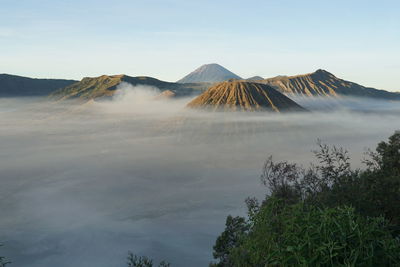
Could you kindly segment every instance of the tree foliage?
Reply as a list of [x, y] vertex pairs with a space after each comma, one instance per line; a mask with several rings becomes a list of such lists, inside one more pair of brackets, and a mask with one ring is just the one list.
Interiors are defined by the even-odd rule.
[[[0, 256], [0, 267], [4, 267], [12, 262], [8, 261], [7, 260], [5, 257], [1, 256]], [[0, 243], [0, 247], [2, 246]]]
[[[129, 251], [127, 261], [128, 267], [153, 267], [153, 260], [145, 256], [140, 256], [136, 255]], [[169, 267], [170, 265], [170, 264], [164, 261], [161, 261], [158, 266], [161, 267]]]
[[253, 222], [253, 226], [248, 234], [244, 236], [237, 246], [230, 250], [230, 264], [221, 266], [318, 266], [392, 266], [400, 262], [400, 245], [399, 240], [393, 238], [387, 226], [387, 222], [382, 217], [366, 218], [356, 213], [354, 209], [346, 206], [333, 208], [319, 208], [301, 203], [290, 205], [284, 204], [281, 199], [271, 198], [260, 210]]
[[[270, 156], [265, 163], [260, 180], [269, 190], [261, 204], [254, 198], [247, 199], [248, 213], [247, 218], [236, 217], [236, 221], [241, 223], [239, 228], [233, 228], [227, 221], [226, 230], [218, 237], [213, 256], [219, 261], [213, 264], [219, 266], [310, 265], [383, 266], [400, 265], [400, 245], [399, 241], [400, 227], [400, 133], [394, 133], [387, 142], [380, 142], [375, 151], [369, 151], [365, 160], [366, 168], [362, 170], [351, 168], [348, 152], [342, 148], [325, 145], [318, 141], [318, 150], [314, 151], [317, 163], [305, 168], [297, 164], [284, 161], [275, 163]], [[232, 229], [236, 229], [234, 235], [237, 239], [227, 239]], [[225, 245], [224, 240], [230, 240]]]
[[216, 243], [213, 248], [214, 250], [213, 254], [214, 258], [220, 259], [220, 262], [214, 266], [228, 266], [232, 265], [230, 258], [230, 250], [238, 246], [238, 243], [244, 233], [246, 233], [249, 227], [248, 226], [245, 219], [242, 217], [236, 217], [228, 216], [226, 220], [226, 227], [223, 233], [217, 238]]

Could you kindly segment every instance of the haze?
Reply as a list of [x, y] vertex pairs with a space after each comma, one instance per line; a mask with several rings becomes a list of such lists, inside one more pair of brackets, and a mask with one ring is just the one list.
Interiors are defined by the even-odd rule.
[[173, 100], [153, 98], [158, 94], [157, 88], [138, 87], [122, 84], [118, 93], [111, 101], [99, 102], [91, 101], [84, 105], [69, 103], [55, 103], [40, 99], [0, 99], [0, 208], [2, 215], [0, 222], [0, 241], [5, 244], [1, 253], [13, 261], [13, 266], [66, 266], [125, 266], [127, 251], [171, 262], [173, 266], [206, 266], [212, 259], [212, 249], [216, 236], [222, 231], [227, 214], [238, 215], [245, 213], [243, 200], [248, 196], [262, 197], [266, 189], [260, 184], [259, 177], [264, 160], [270, 155], [279, 160], [287, 160], [305, 164], [309, 162], [317, 139], [348, 148], [355, 167], [359, 167], [366, 147], [374, 148], [377, 142], [385, 139], [395, 131], [400, 109], [396, 103], [344, 98], [340, 99], [300, 98], [295, 101], [316, 112], [298, 114], [242, 113], [212, 113], [188, 110], [184, 107], [192, 98]]

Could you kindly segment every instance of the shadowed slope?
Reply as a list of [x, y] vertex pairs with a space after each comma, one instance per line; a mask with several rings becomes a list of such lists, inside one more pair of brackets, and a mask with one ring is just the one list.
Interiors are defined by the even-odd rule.
[[187, 106], [193, 108], [209, 108], [215, 110], [221, 109], [222, 110], [237, 110], [248, 111], [267, 110], [276, 112], [287, 111], [305, 111], [305, 109], [281, 93], [267, 85], [243, 81], [225, 81], [217, 84], [210, 88], [202, 94], [190, 102]]
[[308, 74], [293, 76], [280, 76], [263, 80], [259, 82], [269, 85], [286, 94], [296, 94], [310, 96], [353, 96], [386, 99], [393, 99], [400, 100], [400, 94], [372, 88], [365, 87], [355, 83], [343, 80], [324, 70], [319, 69], [315, 72]]
[[7, 74], [0, 74], [0, 97], [9, 97], [32, 96], [46, 96], [51, 93], [59, 89], [69, 85], [77, 82], [73, 80], [57, 79], [41, 79], [31, 78], [13, 75]]

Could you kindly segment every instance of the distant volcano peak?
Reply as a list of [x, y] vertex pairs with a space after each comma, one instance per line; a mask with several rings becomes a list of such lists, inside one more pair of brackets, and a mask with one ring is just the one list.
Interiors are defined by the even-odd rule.
[[329, 73], [329, 72], [323, 69], [319, 69], [314, 72], [316, 73]]
[[207, 64], [204, 64], [198, 68], [201, 69], [213, 67], [222, 68], [225, 68], [220, 65], [221, 64], [215, 63], [211, 63]]
[[193, 83], [206, 82], [211, 83], [225, 81], [231, 79], [242, 79], [241, 77], [228, 70], [222, 66], [216, 63], [206, 64], [201, 66], [178, 81], [178, 83]]
[[314, 74], [322, 76], [330, 76], [335, 77], [333, 74], [323, 69], [319, 69], [317, 70], [312, 74]]

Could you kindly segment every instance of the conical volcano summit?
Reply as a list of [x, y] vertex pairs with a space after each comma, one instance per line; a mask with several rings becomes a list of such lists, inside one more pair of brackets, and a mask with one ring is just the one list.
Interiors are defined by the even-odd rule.
[[190, 102], [187, 106], [191, 108], [201, 108], [215, 110], [249, 111], [259, 111], [264, 110], [276, 112], [293, 111], [305, 111], [305, 109], [292, 100], [268, 85], [240, 80], [231, 80], [224, 82], [218, 83], [207, 90], [199, 96]]

